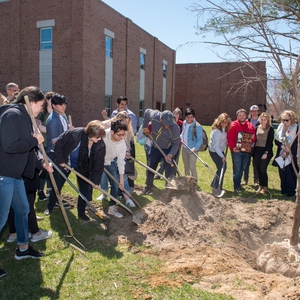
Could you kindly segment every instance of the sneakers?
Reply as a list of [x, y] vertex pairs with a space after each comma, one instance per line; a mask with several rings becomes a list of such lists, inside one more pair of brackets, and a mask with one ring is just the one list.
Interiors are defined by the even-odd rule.
[[[17, 241], [17, 235], [13, 235], [9, 234], [7, 238], [7, 242], [10, 243]], [[29, 231], [28, 233], [28, 238], [31, 239], [32, 237], [32, 235]]]
[[106, 195], [105, 194], [101, 194], [97, 199], [97, 200], [101, 200], [102, 201], [106, 199]]
[[40, 235], [32, 235], [31, 240], [31, 242], [35, 242], [46, 239], [50, 238], [52, 236], [52, 232], [51, 230], [47, 231], [40, 229]]
[[48, 216], [49, 214], [50, 216], [50, 212], [48, 208], [44, 211], [44, 214]]
[[40, 258], [44, 256], [45, 254], [41, 252], [37, 251], [30, 246], [28, 246], [28, 249], [26, 251], [22, 252], [20, 251], [19, 246], [16, 250], [15, 259], [20, 260], [28, 258]]
[[239, 193], [245, 191], [245, 189], [241, 187], [234, 190], [235, 193]]
[[11, 243], [16, 241], [17, 240], [17, 236], [15, 235], [13, 235], [9, 234], [7, 240], [8, 243]]
[[78, 215], [78, 217], [79, 218], [85, 221], [90, 221], [90, 218], [85, 214], [82, 214]]
[[122, 218], [123, 216], [122, 214], [118, 212], [116, 207], [114, 204], [113, 206], [109, 206], [108, 213], [109, 214], [114, 216], [118, 218]]
[[39, 190], [41, 191], [38, 191], [38, 196], [40, 201], [44, 201], [48, 200], [48, 196], [46, 196], [43, 190]]
[[[71, 208], [70, 204], [66, 201], [64, 200], [62, 200], [62, 201], [64, 208]], [[54, 207], [56, 208], [60, 208], [60, 206], [58, 202], [56, 202]]]
[[145, 187], [143, 191], [142, 190], [141, 195], [146, 195], [150, 194], [153, 190], [153, 188], [152, 187], [148, 188], [150, 187]]
[[248, 179], [243, 179], [242, 184], [243, 185], [247, 185], [248, 183]]
[[5, 276], [6, 274], [6, 272], [2, 269], [0, 267], [0, 278]]
[[131, 199], [127, 199], [129, 200], [126, 200], [126, 204], [127, 206], [132, 208], [137, 206], [135, 204]]
[[254, 180], [254, 185], [257, 186], [259, 186], [259, 180], [257, 179]]

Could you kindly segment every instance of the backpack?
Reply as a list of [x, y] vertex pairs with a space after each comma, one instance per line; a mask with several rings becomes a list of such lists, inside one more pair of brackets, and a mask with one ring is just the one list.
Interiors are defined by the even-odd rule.
[[[202, 134], [203, 142], [198, 150], [198, 151], [202, 151], [202, 152], [207, 150], [208, 146], [208, 137], [206, 132], [202, 126]], [[196, 128], [197, 126], [201, 126], [200, 125], [197, 121], [194, 125], [193, 130], [193, 135], [192, 140], [193, 138], [193, 141], [195, 136], [197, 139]]]

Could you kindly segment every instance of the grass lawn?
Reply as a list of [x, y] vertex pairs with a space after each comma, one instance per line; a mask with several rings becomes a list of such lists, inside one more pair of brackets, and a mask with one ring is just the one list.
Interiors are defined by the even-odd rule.
[[[45, 252], [46, 256], [40, 260], [28, 259], [19, 262], [14, 259], [14, 251], [16, 243], [6, 243], [7, 228], [3, 229], [0, 242], [0, 267], [7, 271], [7, 276], [0, 278], [0, 299], [142, 299], [232, 299], [231, 297], [204, 292], [193, 288], [192, 284], [184, 284], [180, 287], [161, 286], [155, 287], [150, 285], [149, 278], [160, 270], [164, 262], [157, 258], [142, 256], [136, 253], [145, 246], [135, 246], [135, 251], [126, 244], [103, 243], [104, 232], [99, 225], [102, 221], [83, 223], [77, 219], [76, 208], [67, 211], [67, 213], [75, 236], [86, 248], [86, 255], [83, 255], [69, 247], [63, 242], [64, 235], [68, 235], [68, 230], [59, 209], [54, 210], [52, 214], [39, 223], [41, 228], [53, 230], [53, 237], [46, 241], [40, 241], [33, 246], [37, 249]], [[211, 168], [206, 167], [198, 160], [197, 165], [199, 177], [199, 185], [202, 191], [211, 193], [210, 185], [215, 167], [207, 151], [198, 154]], [[284, 199], [278, 188], [280, 183], [277, 167], [269, 166], [269, 188], [273, 198]], [[225, 176], [224, 187], [226, 192], [223, 198], [233, 198], [232, 167], [230, 154], [228, 154], [228, 168]], [[251, 179], [244, 193], [238, 195], [245, 198], [254, 195], [256, 189]], [[139, 175], [136, 183], [143, 186], [145, 181], [145, 169], [137, 164], [136, 165]], [[145, 163], [145, 155], [143, 147], [137, 145], [137, 158]], [[42, 215], [47, 203], [37, 201], [36, 208], [38, 215]], [[74, 192], [67, 183], [63, 190], [64, 195], [76, 196]], [[155, 180], [155, 184], [158, 188], [163, 189], [163, 180]], [[94, 200], [100, 195], [100, 191], [94, 191]], [[183, 174], [183, 165], [180, 159], [179, 164], [180, 170]], [[75, 183], [76, 181], [73, 174], [69, 178]], [[257, 199], [265, 200], [266, 196], [261, 195]], [[145, 198], [153, 202], [154, 200], [150, 195]], [[210, 127], [206, 126], [207, 133], [210, 134]], [[142, 199], [136, 195], [137, 201]], [[252, 168], [249, 175], [252, 176]], [[67, 241], [73, 241], [69, 237]]]

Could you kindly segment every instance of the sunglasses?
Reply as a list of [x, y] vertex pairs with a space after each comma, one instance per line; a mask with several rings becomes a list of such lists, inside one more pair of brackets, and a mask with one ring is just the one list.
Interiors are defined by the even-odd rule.
[[283, 122], [289, 122], [291, 120], [289, 119], [282, 119]]

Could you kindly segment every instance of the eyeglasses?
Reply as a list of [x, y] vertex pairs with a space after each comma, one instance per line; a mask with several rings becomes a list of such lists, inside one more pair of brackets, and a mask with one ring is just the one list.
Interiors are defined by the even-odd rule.
[[124, 137], [125, 135], [126, 134], [122, 134], [114, 133], [119, 137]]
[[20, 90], [18, 89], [13, 90], [15, 89], [13, 89], [9, 89], [14, 92], [18, 92]]
[[283, 122], [289, 122], [291, 120], [289, 119], [282, 119]]

